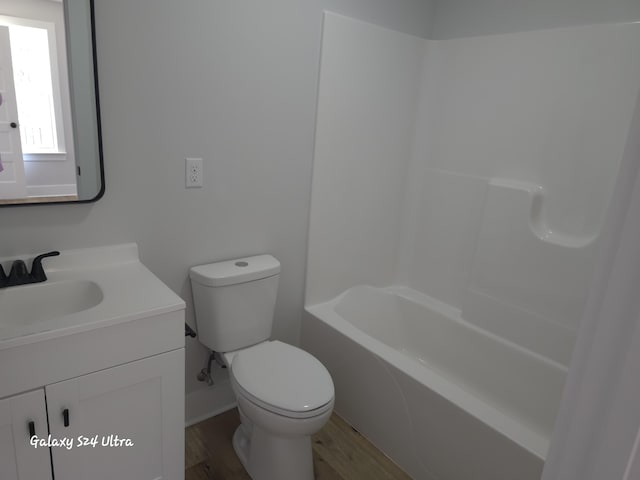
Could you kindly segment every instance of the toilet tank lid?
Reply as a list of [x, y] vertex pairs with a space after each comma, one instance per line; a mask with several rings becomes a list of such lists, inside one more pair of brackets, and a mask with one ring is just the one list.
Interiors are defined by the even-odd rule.
[[278, 260], [270, 255], [259, 255], [254, 256], [219, 262], [196, 266], [190, 269], [190, 276], [191, 280], [206, 286], [216, 287], [243, 283], [268, 277], [278, 274], [280, 271], [280, 264]]

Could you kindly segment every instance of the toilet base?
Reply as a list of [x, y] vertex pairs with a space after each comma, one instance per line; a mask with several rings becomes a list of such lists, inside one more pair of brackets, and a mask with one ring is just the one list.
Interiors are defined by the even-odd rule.
[[246, 433], [243, 430], [243, 425], [239, 425], [235, 431], [232, 440], [233, 449], [240, 460], [242, 464], [246, 471], [249, 470], [248, 466], [249, 450], [250, 444], [250, 440]]
[[314, 480], [311, 440], [311, 436], [278, 437], [255, 425], [252, 426], [251, 431], [242, 424], [236, 430], [233, 436], [233, 448], [245, 469], [253, 480]]
[[284, 416], [259, 406], [244, 396], [235, 379], [232, 367], [230, 378], [238, 405], [241, 422], [233, 437], [233, 447], [245, 469], [253, 480], [314, 480], [311, 436], [320, 430], [328, 421], [331, 415], [334, 403], [334, 399], [308, 417], [295, 417]]

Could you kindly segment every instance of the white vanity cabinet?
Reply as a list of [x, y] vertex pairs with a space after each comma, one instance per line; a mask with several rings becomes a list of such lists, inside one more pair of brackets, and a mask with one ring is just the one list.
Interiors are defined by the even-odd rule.
[[[184, 445], [184, 350], [180, 349], [120, 366], [50, 385], [45, 388], [47, 399], [50, 432], [53, 438], [70, 438], [73, 442], [72, 449], [52, 447], [52, 462], [56, 480], [107, 480], [120, 479], [143, 480], [171, 480], [182, 478], [184, 467], [183, 455]], [[68, 421], [65, 427], [65, 414]]]
[[[0, 401], [0, 479], [5, 480], [52, 480], [52, 468], [57, 480], [107, 480], [120, 479], [143, 480], [170, 480], [182, 478], [184, 467], [183, 455], [184, 441], [184, 349], [169, 352], [57, 383]], [[34, 446], [30, 444], [30, 422], [37, 439], [44, 441], [58, 441], [64, 446]]]
[[34, 449], [29, 443], [30, 431], [39, 436], [47, 437], [48, 433], [47, 420], [44, 389], [36, 390], [0, 400], [0, 477], [4, 480], [18, 480], [33, 479], [52, 480], [49, 448]]
[[[184, 480], [184, 302], [139, 262], [136, 244], [117, 246], [64, 252], [48, 263], [48, 280], [41, 284], [13, 287], [0, 291], [0, 480]], [[37, 448], [31, 444], [31, 422], [36, 436], [46, 444]], [[65, 312], [48, 317], [47, 311]], [[44, 308], [51, 303], [55, 308]], [[85, 301], [88, 294], [92, 302]]]

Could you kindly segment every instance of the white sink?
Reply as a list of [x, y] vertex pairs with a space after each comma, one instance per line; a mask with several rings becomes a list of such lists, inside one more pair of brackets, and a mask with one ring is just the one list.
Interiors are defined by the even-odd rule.
[[[44, 267], [47, 277], [45, 282], [0, 289], [0, 351], [38, 342], [117, 325], [130, 325], [136, 320], [184, 310], [184, 302], [155, 276], [140, 262], [136, 244], [125, 244], [93, 248], [61, 251], [59, 256], [48, 258]], [[9, 265], [15, 258], [0, 258], [0, 264]], [[23, 255], [26, 262], [35, 255]]]
[[[163, 283], [140, 262], [136, 244], [125, 244], [84, 249], [62, 250], [59, 256], [48, 258], [44, 266], [47, 278], [44, 282], [0, 289], [0, 399], [37, 389], [41, 387], [184, 347], [184, 301]], [[18, 257], [28, 263], [37, 254], [26, 254], [0, 258], [0, 263], [5, 269]], [[0, 470], [0, 480], [6, 478]], [[179, 365], [178, 372], [185, 368]]]
[[47, 282], [7, 288], [0, 291], [0, 304], [2, 308], [2, 316], [0, 320], [1, 325], [6, 326], [27, 325], [84, 311], [97, 306], [104, 298], [102, 290], [95, 282], [87, 280], [70, 280], [66, 281]]

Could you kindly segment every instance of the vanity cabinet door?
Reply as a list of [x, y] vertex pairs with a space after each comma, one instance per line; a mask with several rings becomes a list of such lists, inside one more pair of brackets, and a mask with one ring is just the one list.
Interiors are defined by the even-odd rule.
[[179, 480], [184, 478], [184, 348], [47, 386], [46, 390], [51, 434], [55, 437], [73, 438], [73, 449], [52, 448], [53, 468], [56, 480]]
[[10, 397], [0, 401], [0, 479], [5, 480], [52, 480], [49, 450], [46, 446], [36, 448], [30, 445], [30, 423], [35, 436], [47, 440], [48, 432], [44, 389], [34, 391]]

